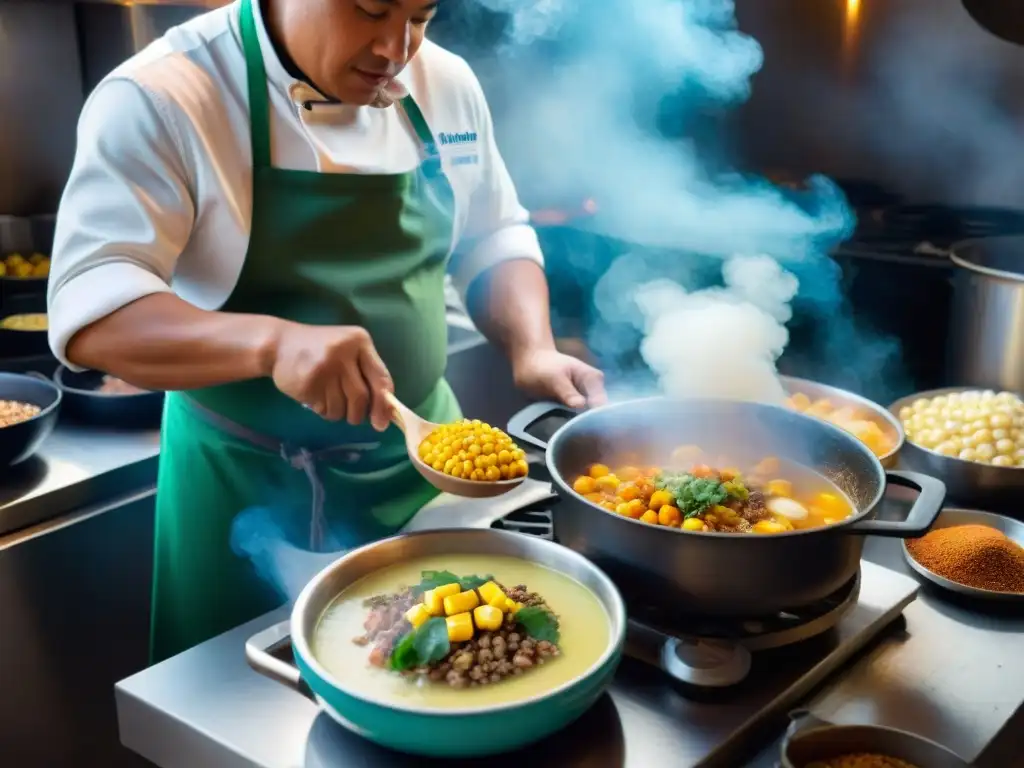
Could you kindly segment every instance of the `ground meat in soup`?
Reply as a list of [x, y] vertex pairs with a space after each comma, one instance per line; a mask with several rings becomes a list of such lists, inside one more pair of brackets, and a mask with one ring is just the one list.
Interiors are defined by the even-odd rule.
[[405, 612], [417, 602], [417, 598], [411, 590], [406, 589], [395, 595], [374, 596], [365, 602], [370, 611], [364, 623], [365, 634], [353, 639], [356, 644], [373, 646], [370, 655], [370, 662], [377, 666], [384, 667], [395, 645], [402, 636], [412, 629], [404, 617]]
[[[506, 613], [499, 629], [479, 633], [466, 643], [453, 643], [447, 656], [431, 666], [408, 670], [402, 674], [424, 676], [431, 681], [457, 688], [490, 685], [509, 677], [517, 676], [560, 655], [560, 650], [555, 643], [537, 640], [526, 635], [513, 613]], [[397, 643], [414, 628], [405, 618], [406, 612], [420, 601], [421, 595], [410, 589], [403, 589], [398, 594], [373, 596], [364, 602], [369, 611], [364, 624], [365, 634], [353, 639], [357, 645], [373, 646], [369, 658], [372, 664], [385, 668]], [[510, 588], [498, 585], [507, 597], [523, 607], [542, 607], [547, 605], [542, 596], [520, 584]]]

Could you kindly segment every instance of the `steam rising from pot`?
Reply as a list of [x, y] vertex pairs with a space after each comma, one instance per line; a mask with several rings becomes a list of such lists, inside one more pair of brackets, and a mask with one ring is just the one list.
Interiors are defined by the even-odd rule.
[[799, 281], [769, 256], [729, 258], [723, 265], [724, 287], [706, 289], [689, 293], [679, 285], [668, 281], [655, 281], [640, 288], [636, 297], [646, 317], [646, 335], [640, 348], [644, 359], [658, 375], [666, 394], [676, 397], [723, 398], [780, 404], [786, 396], [776, 371], [776, 362], [788, 342], [788, 332], [784, 324], [791, 316], [790, 302], [796, 294]]

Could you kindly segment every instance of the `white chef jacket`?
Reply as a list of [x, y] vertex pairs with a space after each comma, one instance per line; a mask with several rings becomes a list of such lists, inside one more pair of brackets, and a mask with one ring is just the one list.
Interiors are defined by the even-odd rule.
[[[202, 309], [219, 309], [231, 293], [243, 267], [250, 232], [252, 163], [245, 61], [239, 31], [239, 4], [235, 2], [177, 26], [109, 74], [89, 96], [79, 120], [76, 156], [57, 216], [48, 299], [50, 346], [64, 364], [66, 344], [77, 331], [145, 295], [171, 291]], [[496, 146], [489, 110], [479, 82], [464, 60], [427, 40], [399, 78], [417, 102], [435, 136], [455, 196], [454, 249], [449, 274], [462, 299], [473, 279], [502, 260], [527, 259], [543, 264], [539, 243]], [[273, 165], [284, 169], [353, 173], [395, 173], [413, 170], [421, 160], [419, 141], [400, 109], [313, 103], [323, 96], [285, 71], [268, 37], [257, 2], [252, 2], [268, 80]]]

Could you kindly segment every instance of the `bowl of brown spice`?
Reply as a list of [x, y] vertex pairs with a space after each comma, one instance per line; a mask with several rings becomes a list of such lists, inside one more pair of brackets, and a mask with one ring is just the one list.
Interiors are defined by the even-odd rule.
[[903, 545], [904, 554], [909, 566], [919, 575], [944, 589], [976, 598], [1024, 603], [1024, 523], [994, 513], [961, 509], [944, 509], [928, 533], [921, 538], [906, 540]]

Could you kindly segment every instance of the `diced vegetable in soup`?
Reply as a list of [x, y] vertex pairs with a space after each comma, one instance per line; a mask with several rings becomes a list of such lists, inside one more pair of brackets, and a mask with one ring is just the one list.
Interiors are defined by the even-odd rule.
[[645, 523], [689, 531], [770, 534], [827, 526], [849, 517], [854, 511], [853, 505], [841, 491], [817, 473], [768, 457], [746, 471], [733, 467], [715, 467], [691, 461], [702, 453], [698, 447], [685, 446], [675, 451], [673, 465], [683, 463], [684, 469], [642, 468], [628, 465], [614, 470], [605, 464], [594, 464], [574, 481], [573, 490], [588, 500], [610, 511]]
[[508, 557], [456, 555], [423, 559], [382, 570], [363, 579], [342, 593], [323, 615], [314, 637], [314, 655], [344, 687], [379, 698], [408, 699], [410, 704], [449, 707], [484, 706], [518, 700], [550, 691], [584, 673], [604, 654], [610, 639], [610, 623], [602, 605], [590, 591], [570, 578], [539, 565]]

